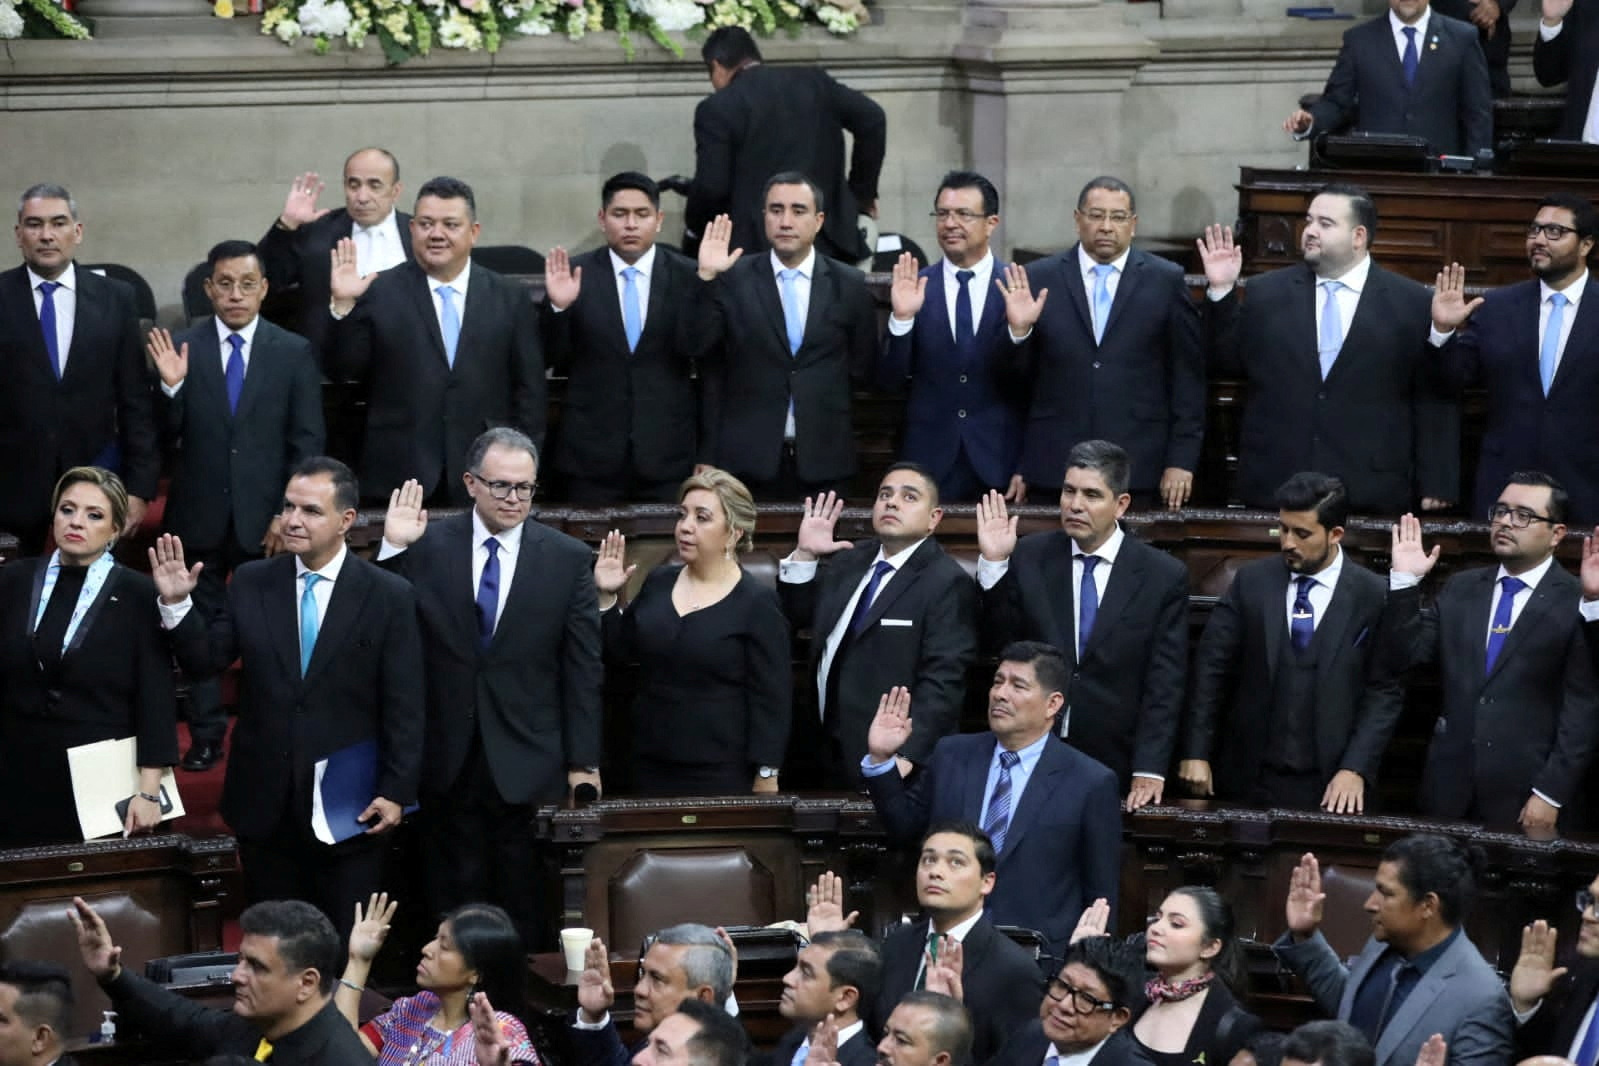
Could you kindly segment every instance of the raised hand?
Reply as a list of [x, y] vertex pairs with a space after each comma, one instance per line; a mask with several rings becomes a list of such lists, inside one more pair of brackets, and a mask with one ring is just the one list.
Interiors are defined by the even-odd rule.
[[1448, 1048], [1445, 1040], [1441, 1033], [1433, 1033], [1420, 1049], [1414, 1066], [1445, 1066], [1448, 1060]]
[[836, 1017], [831, 1012], [812, 1029], [810, 1042], [804, 1066], [838, 1066], [838, 1026]]
[[602, 541], [594, 568], [593, 579], [598, 592], [610, 596], [615, 596], [623, 589], [636, 569], [636, 564], [631, 566], [625, 564], [626, 540], [619, 530], [611, 530]]
[[571, 269], [569, 255], [563, 246], [555, 246], [547, 256], [545, 273], [546, 293], [550, 306], [558, 310], [565, 310], [577, 300], [580, 292], [582, 268]]
[[806, 922], [807, 932], [810, 938], [823, 931], [841, 931], [852, 927], [859, 916], [859, 911], [852, 911], [846, 916], [843, 910], [845, 890], [843, 880], [831, 871], [825, 871], [807, 892], [807, 907]]
[[1110, 908], [1107, 898], [1101, 897], [1096, 899], [1082, 912], [1068, 942], [1075, 943], [1081, 939], [1107, 935]]
[[963, 944], [946, 935], [940, 939], [937, 960], [928, 959], [924, 983], [927, 990], [944, 994], [958, 1001], [963, 1000]]
[[399, 901], [389, 899], [387, 893], [372, 893], [365, 905], [358, 901], [354, 905], [354, 924], [349, 937], [348, 952], [350, 957], [368, 964], [376, 957], [390, 930], [392, 919]]
[[1299, 938], [1307, 937], [1315, 931], [1321, 922], [1325, 894], [1322, 890], [1321, 878], [1318, 861], [1313, 854], [1306, 852], [1292, 872], [1290, 887], [1286, 902], [1285, 913], [1288, 928]]
[[1525, 926], [1522, 932], [1521, 949], [1510, 978], [1509, 989], [1514, 1008], [1519, 1013], [1526, 1014], [1549, 994], [1555, 982], [1567, 973], [1567, 968], [1555, 966], [1557, 939], [1557, 929], [1541, 918]]
[[874, 763], [881, 763], [893, 757], [909, 738], [912, 732], [912, 723], [910, 715], [910, 691], [908, 687], [896, 686], [881, 697], [878, 709], [870, 725], [867, 741], [869, 754]]
[[910, 252], [902, 252], [892, 271], [891, 306], [893, 316], [902, 321], [912, 320], [923, 306], [928, 278], [920, 277], [915, 257]]
[[357, 266], [355, 244], [351, 238], [342, 238], [330, 252], [331, 262], [330, 289], [334, 308], [341, 314], [348, 314], [356, 302], [367, 290], [378, 275], [374, 273], [362, 276]]
[[1184, 759], [1179, 761], [1178, 776], [1195, 796], [1208, 797], [1214, 794], [1212, 771], [1210, 764], [1206, 759]]
[[1584, 539], [1580, 572], [1582, 595], [1583, 600], [1599, 600], [1599, 527], [1596, 527], [1592, 535]]
[[187, 374], [189, 349], [187, 343], [175, 350], [170, 332], [163, 327], [155, 327], [147, 337], [146, 351], [157, 369], [163, 384], [170, 388], [174, 388], [185, 380]]
[[698, 274], [704, 280], [709, 281], [732, 267], [744, 253], [742, 249], [729, 250], [733, 227], [730, 217], [722, 213], [708, 224], [698, 249]]
[[1361, 774], [1353, 770], [1341, 769], [1332, 778], [1326, 788], [1321, 803], [1322, 809], [1331, 813], [1339, 813], [1358, 814], [1363, 813], [1364, 779]]
[[577, 994], [581, 1014], [585, 1022], [597, 1023], [608, 1011], [616, 999], [610, 975], [609, 953], [600, 937], [594, 937], [585, 954], [584, 969], [580, 975]]
[[1309, 132], [1314, 122], [1314, 118], [1308, 111], [1301, 109], [1296, 109], [1284, 122], [1282, 127], [1284, 131], [1294, 135], [1301, 135]]
[[977, 533], [981, 557], [991, 562], [1005, 562], [1015, 550], [1018, 538], [1017, 531], [1019, 516], [1008, 515], [1005, 497], [996, 490], [991, 490], [984, 496], [979, 498], [976, 505]]
[[996, 278], [995, 283], [1004, 297], [1007, 322], [1012, 333], [1018, 335], [1026, 334], [1033, 328], [1041, 314], [1048, 295], [1048, 289], [1041, 289], [1036, 298], [1032, 293], [1024, 266], [1012, 263], [1006, 267], [1003, 279]]
[[804, 502], [804, 515], [798, 533], [798, 541], [794, 557], [800, 561], [808, 561], [853, 547], [853, 542], [833, 539], [836, 524], [844, 509], [844, 500], [830, 491], [816, 498], [807, 497]]
[[1242, 248], [1235, 244], [1231, 227], [1218, 224], [1210, 224], [1196, 243], [1203, 265], [1208, 287], [1214, 291], [1229, 290], [1235, 286], [1241, 273], [1242, 259]]
[[326, 187], [316, 172], [307, 172], [294, 179], [279, 220], [284, 228], [292, 231], [304, 224], [317, 220], [329, 213], [329, 209], [316, 209], [317, 200]]
[[1541, 20], [1546, 25], [1553, 26], [1561, 24], [1570, 12], [1573, 6], [1573, 0], [1542, 0], [1541, 9]]
[[511, 1046], [507, 1040], [486, 993], [477, 991], [469, 1000], [469, 1014], [473, 1029], [475, 1060], [478, 1066], [506, 1066], [510, 1061]]
[[1431, 304], [1431, 314], [1434, 328], [1441, 333], [1450, 333], [1463, 325], [1475, 310], [1483, 304], [1484, 298], [1478, 297], [1468, 302], [1464, 294], [1466, 270], [1460, 263], [1450, 263], [1439, 272], [1435, 280], [1435, 289]]
[[428, 512], [422, 507], [424, 492], [419, 482], [414, 479], [408, 479], [392, 492], [384, 521], [383, 539], [397, 548], [407, 549], [423, 536], [428, 522]]
[[121, 948], [115, 945], [102, 917], [80, 897], [74, 896], [68, 915], [76, 930], [80, 953], [86, 969], [98, 980], [109, 980], [119, 974]]
[[192, 592], [204, 567], [204, 563], [196, 563], [192, 569], [186, 568], [181, 539], [171, 534], [162, 534], [148, 551], [151, 574], [162, 602], [172, 605], [181, 604]]
[[1424, 578], [1436, 564], [1441, 552], [1441, 546], [1435, 544], [1429, 554], [1423, 546], [1420, 520], [1407, 512], [1392, 529], [1391, 550], [1391, 569], [1398, 572], [1410, 574], [1418, 578]]

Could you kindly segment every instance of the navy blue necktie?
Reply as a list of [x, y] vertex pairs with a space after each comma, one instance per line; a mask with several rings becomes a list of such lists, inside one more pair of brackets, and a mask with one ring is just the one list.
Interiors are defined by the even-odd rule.
[[1000, 771], [984, 817], [982, 828], [990, 837], [995, 854], [1001, 853], [1010, 820], [1012, 805], [1012, 770], [1019, 762], [1019, 756], [1016, 752], [1005, 750], [999, 753]]
[[1501, 596], [1492, 618], [1486, 650], [1486, 670], [1491, 673], [1511, 628], [1513, 604], [1516, 594], [1528, 586], [1521, 579], [1507, 575], [1501, 579]]
[[1599, 1060], [1599, 1011], [1590, 1017], [1587, 1032], [1572, 1061], [1578, 1066], [1594, 1066]]
[[879, 560], [876, 564], [867, 585], [858, 599], [850, 620], [849, 632], [852, 636], [858, 634], [864, 626], [866, 617], [883, 578], [895, 568], [886, 560]]
[[1081, 559], [1083, 569], [1078, 603], [1079, 615], [1077, 657], [1081, 661], [1086, 644], [1091, 636], [1097, 613], [1099, 602], [1097, 584], [1093, 576], [1094, 567], [1100, 560], [1096, 555], [1083, 555]]
[[1299, 576], [1297, 580], [1298, 591], [1294, 602], [1291, 620], [1291, 642], [1295, 651], [1302, 652], [1307, 649], [1314, 635], [1314, 612], [1309, 597], [1310, 588], [1317, 584], [1316, 579], [1309, 576]]
[[973, 313], [969, 284], [975, 273], [970, 270], [958, 270], [955, 275], [959, 286], [955, 306], [955, 336], [957, 349], [964, 347], [974, 336]]
[[245, 371], [242, 353], [243, 339], [237, 332], [228, 336], [227, 340], [231, 349], [225, 370], [225, 384], [230, 413], [236, 413], [244, 381]]
[[1408, 88], [1414, 86], [1419, 66], [1419, 55], [1416, 42], [1417, 32], [1416, 28], [1407, 26], [1401, 31], [1407, 36], [1402, 58], [1405, 84]]
[[45, 345], [55, 377], [59, 381], [62, 375], [56, 319], [56, 310], [53, 300], [53, 292], [61, 287], [60, 283], [44, 281], [38, 287], [42, 297], [40, 306], [39, 319]]
[[492, 535], [484, 541], [483, 545], [488, 554], [481, 575], [476, 598], [476, 605], [479, 617], [480, 642], [484, 649], [488, 647], [494, 634], [499, 601], [500, 570], [497, 555], [500, 544]]

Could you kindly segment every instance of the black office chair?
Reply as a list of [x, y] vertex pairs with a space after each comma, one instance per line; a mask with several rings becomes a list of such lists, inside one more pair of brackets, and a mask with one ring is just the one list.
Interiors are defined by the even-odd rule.
[[925, 268], [929, 262], [925, 252], [918, 244], [902, 234], [888, 233], [879, 233], [879, 244], [884, 238], [897, 237], [900, 243], [900, 248], [884, 251], [874, 250], [870, 272], [875, 273], [884, 273], [892, 271], [902, 252], [910, 252], [915, 259], [918, 269]]
[[472, 253], [473, 262], [498, 273], [512, 275], [542, 275], [545, 270], [545, 256], [530, 247], [518, 245], [477, 246]]
[[144, 321], [146, 329], [153, 326], [157, 318], [158, 310], [152, 288], [142, 275], [128, 267], [113, 263], [103, 264], [84, 264], [83, 268], [128, 284], [134, 289], [137, 314]]

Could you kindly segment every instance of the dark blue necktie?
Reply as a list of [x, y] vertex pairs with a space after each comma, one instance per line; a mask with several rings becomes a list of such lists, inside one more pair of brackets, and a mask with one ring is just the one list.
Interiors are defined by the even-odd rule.
[[1291, 642], [1295, 651], [1303, 652], [1307, 649], [1314, 635], [1314, 612], [1309, 597], [1309, 590], [1317, 583], [1315, 578], [1308, 576], [1299, 576], [1297, 580], [1298, 591], [1294, 602], [1291, 620]]
[[955, 306], [955, 337], [957, 348], [965, 346], [974, 336], [973, 313], [969, 284], [975, 273], [970, 270], [958, 270], [955, 275], [959, 286]]
[[489, 537], [483, 543], [487, 556], [481, 575], [476, 598], [476, 605], [479, 617], [480, 642], [484, 649], [488, 647], [494, 634], [499, 597], [500, 570], [497, 555], [500, 544], [494, 537]]
[[1414, 86], [1419, 66], [1419, 55], [1416, 42], [1417, 31], [1415, 27], [1405, 26], [1402, 31], [1406, 38], [1402, 59], [1405, 83], [1408, 88]]
[[233, 333], [228, 336], [227, 340], [231, 350], [225, 370], [225, 383], [230, 413], [236, 413], [244, 381], [245, 372], [242, 354], [243, 339], [239, 334]]
[[38, 287], [42, 297], [40, 306], [39, 319], [45, 345], [55, 377], [59, 381], [62, 375], [56, 319], [56, 311], [53, 299], [53, 292], [60, 287], [60, 283], [44, 281]]
[[1019, 762], [1019, 755], [1012, 751], [1005, 750], [1000, 752], [1000, 770], [984, 818], [982, 829], [990, 838], [996, 855], [1001, 853], [1008, 828], [1012, 806], [1012, 770]]
[[1595, 1066], [1599, 1059], [1599, 1011], [1590, 1017], [1588, 1028], [1585, 1036], [1572, 1061], [1578, 1066]]
[[1077, 657], [1081, 661], [1087, 643], [1092, 633], [1099, 603], [1097, 585], [1093, 575], [1094, 567], [1100, 560], [1096, 555], [1083, 555], [1081, 559], [1083, 570], [1079, 595], [1079, 615]]
[[1512, 610], [1516, 594], [1528, 585], [1517, 577], [1507, 576], [1501, 579], [1501, 595], [1493, 615], [1486, 650], [1486, 671], [1492, 671], [1511, 628]]
[[885, 560], [879, 560], [874, 568], [868, 583], [858, 599], [850, 620], [849, 631], [851, 635], [857, 635], [864, 626], [866, 617], [884, 576], [893, 571], [892, 565]]

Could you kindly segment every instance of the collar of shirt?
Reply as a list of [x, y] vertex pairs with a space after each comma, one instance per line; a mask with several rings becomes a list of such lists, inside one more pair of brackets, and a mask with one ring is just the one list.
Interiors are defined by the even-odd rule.
[[990, 250], [976, 263], [970, 267], [958, 267], [947, 258], [943, 259], [943, 277], [946, 285], [954, 291], [958, 291], [959, 281], [956, 275], [960, 270], [967, 269], [972, 271], [973, 277], [969, 285], [976, 287], [983, 287], [986, 294], [986, 287], [992, 274], [995, 258]]
[[1084, 552], [1074, 540], [1072, 544], [1072, 555], [1075, 559], [1091, 554], [1100, 559], [1103, 566], [1113, 566], [1122, 546], [1125, 536], [1118, 523], [1105, 541], [1095, 550], [1091, 552]]
[[624, 269], [630, 266], [636, 269], [647, 281], [652, 275], [653, 265], [656, 253], [656, 247], [652, 244], [650, 248], [642, 254], [635, 263], [629, 264], [618, 255], [614, 250], [608, 249], [613, 274], [619, 277]]
[[236, 330], [230, 328], [219, 318], [214, 316], [215, 324], [220, 348], [224, 357], [229, 354], [228, 337], [235, 333], [243, 338], [246, 354], [253, 345], [253, 339], [260, 320], [258, 316], [252, 319], [247, 325]]
[[469, 282], [469, 277], [472, 267], [470, 256], [464, 264], [460, 272], [453, 279], [440, 279], [427, 274], [427, 283], [430, 291], [436, 294], [439, 287], [445, 285], [452, 287], [461, 299], [463, 308]]
[[336, 583], [348, 556], [348, 550], [347, 545], [341, 543], [338, 551], [331, 561], [316, 571], [311, 571], [299, 557], [295, 557], [296, 580], [302, 579], [306, 573], [315, 572], [325, 581], [330, 584]]
[[1334, 545], [1334, 559], [1320, 571], [1314, 574], [1306, 575], [1290, 572], [1290, 590], [1297, 587], [1296, 582], [1298, 577], [1303, 576], [1313, 577], [1316, 583], [1329, 589], [1334, 589], [1339, 579], [1344, 563], [1344, 558], [1341, 547]]
[[[806, 257], [797, 268], [799, 273], [807, 282], [812, 279], [816, 258], [814, 246], [807, 253]], [[775, 251], [770, 251], [769, 256], [774, 278], [782, 271], [790, 268], [786, 267], [778, 257]]]
[[[1092, 283], [1095, 278], [1095, 267], [1101, 265], [1089, 255], [1079, 242], [1077, 248], [1080, 271], [1086, 281]], [[1130, 247], [1109, 264], [1115, 268], [1113, 276], [1119, 276], [1124, 273], [1131, 249]]]
[[499, 558], [503, 564], [510, 563], [515, 559], [520, 543], [523, 527], [522, 522], [499, 533], [491, 534], [474, 507], [471, 512], [474, 551], [481, 549], [484, 542], [492, 535], [500, 544]]
[[[1419, 56], [1425, 45], [1430, 21], [1431, 9], [1429, 5], [1424, 8], [1421, 16], [1412, 26], [1416, 31], [1416, 45]], [[1390, 28], [1394, 39], [1401, 52], [1407, 43], [1407, 39], [1403, 31], [1407, 26], [1391, 9], [1388, 16]]]
[[877, 561], [887, 561], [893, 569], [893, 574], [898, 574], [903, 568], [910, 558], [927, 538], [923, 538], [914, 544], [892, 556], [885, 556], [881, 545], [874, 561], [874, 566]]
[[1404, 961], [1420, 975], [1425, 975], [1428, 971], [1451, 946], [1461, 934], [1461, 929], [1457, 926], [1452, 932], [1437, 944]]
[[1540, 305], [1547, 304], [1551, 296], [1558, 291], [1567, 298], [1567, 314], [1575, 314], [1588, 279], [1588, 272], [1585, 268], [1573, 283], [1560, 290], [1553, 289], [1546, 281], [1540, 280]]
[[[1526, 584], [1528, 592], [1536, 589], [1553, 564], [1553, 556], [1551, 555], [1540, 564], [1521, 574], [1516, 576]], [[1507, 571], [1502, 564], [1498, 569], [1496, 577], [1496, 584], [1509, 575]]]
[[[76, 294], [76, 262], [69, 262], [62, 274], [53, 280], [63, 288]], [[37, 291], [40, 284], [48, 280], [34, 272], [30, 266], [27, 270], [31, 290]]]
[[1110, 1037], [1106, 1039], [1083, 1051], [1069, 1054], [1064, 1052], [1056, 1045], [1051, 1043], [1046, 1054], [1046, 1061], [1051, 1056], [1056, 1056], [1058, 1066], [1087, 1066], [1094, 1058]]
[[[856, 1022], [839, 1029], [837, 1033], [836, 1047], [841, 1048], [849, 1040], [862, 1032], [864, 1025], [864, 1020], [857, 1020]], [[804, 1051], [810, 1047], [810, 1036], [806, 1034], [796, 1052]], [[782, 1064], [774, 1064], [774, 1066], [782, 1066]]]
[[400, 236], [398, 229], [397, 214], [392, 208], [390, 212], [381, 222], [369, 227], [362, 226], [352, 220], [352, 238], [363, 234], [386, 235], [398, 244]]
[[[975, 925], [985, 915], [981, 904], [972, 915], [951, 927], [944, 935], [958, 943], [963, 943]], [[930, 922], [929, 931], [934, 929]], [[1042, 750], [1041, 742], [1037, 747]]]
[[1358, 296], [1363, 290], [1368, 280], [1372, 262], [1371, 258], [1368, 254], [1342, 275], [1335, 278], [1316, 278], [1318, 286], [1327, 281], [1334, 280], [1338, 281], [1346, 288]]
[[[1046, 730], [1044, 734], [1031, 744], [1017, 751], [1018, 761], [1018, 768], [1023, 769], [1029, 774], [1036, 765], [1042, 753], [1052, 734], [1050, 730]], [[996, 740], [995, 748], [991, 760], [991, 768], [997, 771], [1000, 766], [1000, 752], [1003, 750]]]

